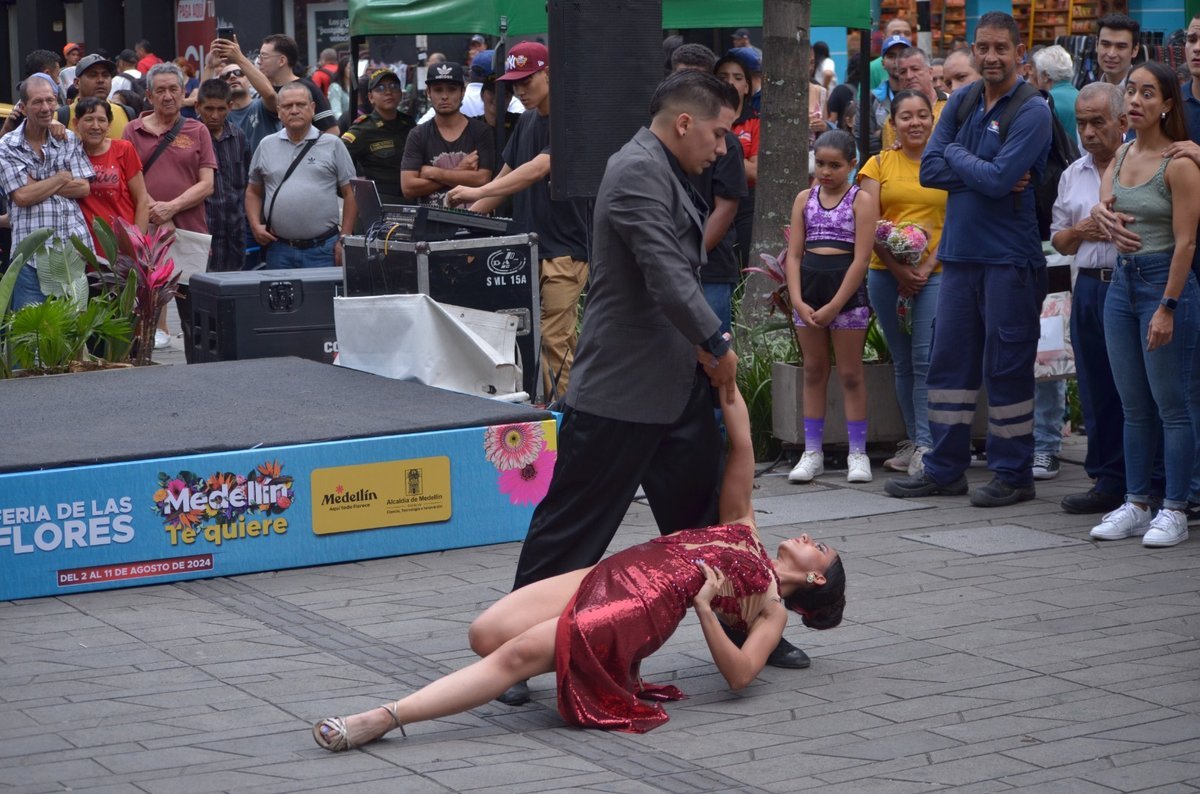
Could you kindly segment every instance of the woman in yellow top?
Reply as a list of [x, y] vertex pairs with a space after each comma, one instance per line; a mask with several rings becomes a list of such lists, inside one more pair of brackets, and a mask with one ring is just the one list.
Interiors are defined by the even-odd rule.
[[[876, 242], [868, 276], [868, 296], [892, 355], [897, 398], [909, 437], [885, 464], [885, 468], [920, 474], [922, 457], [932, 444], [928, 421], [926, 377], [928, 373], [933, 321], [942, 271], [936, 253], [944, 224], [947, 193], [941, 190], [922, 187], [919, 177], [920, 161], [933, 128], [933, 111], [927, 97], [919, 91], [905, 90], [897, 93], [891, 105], [891, 121], [897, 131], [899, 148], [889, 149], [867, 160], [858, 176], [861, 189], [879, 203], [881, 220], [916, 223], [929, 235], [928, 247], [916, 265], [900, 263], [882, 243]], [[912, 332], [901, 326], [896, 309], [899, 298], [905, 298]]]

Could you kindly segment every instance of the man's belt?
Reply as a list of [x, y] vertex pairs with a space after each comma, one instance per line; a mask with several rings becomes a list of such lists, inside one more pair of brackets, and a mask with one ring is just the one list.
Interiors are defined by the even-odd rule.
[[296, 249], [301, 250], [309, 249], [319, 247], [323, 245], [332, 237], [336, 236], [339, 231], [338, 227], [335, 227], [319, 237], [308, 239], [296, 240], [284, 239], [280, 238], [275, 241]]
[[1114, 270], [1113, 268], [1078, 268], [1078, 275], [1096, 279], [1106, 283], [1111, 282]]

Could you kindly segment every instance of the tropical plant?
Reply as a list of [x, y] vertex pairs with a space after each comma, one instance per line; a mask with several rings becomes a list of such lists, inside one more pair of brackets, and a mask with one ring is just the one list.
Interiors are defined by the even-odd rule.
[[41, 303], [29, 305], [10, 315], [8, 322], [8, 364], [11, 370], [23, 370], [45, 374], [59, 373], [94, 367], [101, 360], [87, 352], [88, 341], [97, 340], [104, 346], [127, 346], [132, 332], [131, 322], [121, 314], [113, 299], [106, 297], [87, 301], [81, 311], [71, 299], [53, 295]]
[[153, 234], [143, 233], [139, 228], [120, 218], [115, 232], [102, 218], [95, 218], [94, 225], [102, 259], [80, 241], [76, 241], [76, 248], [98, 274], [102, 290], [116, 301], [119, 307], [134, 317], [134, 346], [132, 362], [137, 367], [151, 363], [154, 335], [161, 312], [175, 297], [182, 272], [177, 270], [168, 255], [175, 236], [173, 229], [159, 227]]

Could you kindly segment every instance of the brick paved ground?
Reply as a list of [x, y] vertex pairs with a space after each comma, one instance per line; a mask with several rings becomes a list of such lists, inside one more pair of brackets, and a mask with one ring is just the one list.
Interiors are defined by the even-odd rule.
[[[1081, 467], [1068, 462], [1059, 481], [1039, 485], [1039, 499], [1009, 509], [975, 510], [963, 496], [916, 504], [880, 497], [883, 479], [850, 489], [835, 472], [808, 486], [789, 486], [780, 474], [762, 478], [757, 500], [767, 544], [804, 530], [828, 540], [843, 552], [850, 582], [846, 622], [834, 632], [808, 632], [794, 620], [787, 633], [815, 658], [809, 671], [766, 670], [747, 690], [730, 694], [711, 663], [693, 616], [643, 670], [649, 681], [675, 681], [692, 697], [668, 706], [671, 722], [643, 737], [564, 728], [555, 710], [551, 676], [534, 679], [535, 703], [514, 710], [497, 704], [409, 729], [409, 736], [337, 756], [317, 749], [307, 731], [314, 718], [372, 707], [470, 661], [464, 631], [475, 613], [507, 590], [515, 566], [516, 544], [281, 572], [0, 604], [0, 792], [298, 792], [334, 787], [353, 792], [546, 791], [681, 792], [1161, 791], [1200, 791], [1200, 541], [1152, 551], [1133, 541], [1097, 544], [1085, 540], [1091, 519], [1061, 514], [1057, 499], [1085, 485]], [[647, 508], [634, 504], [613, 548], [645, 540], [653, 531]], [[985, 470], [971, 470], [975, 484], [988, 478]], [[1077, 442], [1066, 455], [1082, 459]]]

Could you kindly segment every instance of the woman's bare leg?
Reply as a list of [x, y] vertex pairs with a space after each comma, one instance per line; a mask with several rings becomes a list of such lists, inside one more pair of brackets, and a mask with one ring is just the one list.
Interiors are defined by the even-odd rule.
[[[494, 652], [468, 666], [441, 678], [389, 706], [395, 711], [396, 718], [404, 725], [463, 712], [491, 701], [516, 682], [553, 670], [557, 616], [541, 622], [505, 643]], [[344, 718], [351, 743], [354, 747], [378, 739], [397, 726], [385, 708], [377, 708]]]
[[471, 625], [468, 635], [471, 648], [480, 656], [487, 656], [510, 640], [546, 620], [555, 619], [562, 613], [584, 577], [592, 568], [588, 567], [529, 584], [506, 595], [482, 613]]

